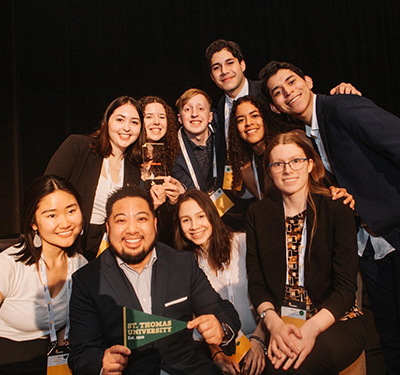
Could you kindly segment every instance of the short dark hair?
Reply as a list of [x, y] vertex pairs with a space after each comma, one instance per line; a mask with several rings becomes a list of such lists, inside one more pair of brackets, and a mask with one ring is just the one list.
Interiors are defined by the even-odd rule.
[[[33, 243], [35, 232], [32, 227], [35, 222], [35, 215], [41, 200], [48, 195], [58, 190], [66, 192], [74, 196], [83, 215], [83, 207], [82, 198], [71, 183], [63, 178], [55, 175], [45, 175], [34, 180], [30, 185], [24, 195], [23, 209], [21, 227], [21, 232], [19, 242], [20, 243], [14, 247], [20, 248], [22, 247], [21, 251], [14, 255], [21, 256], [17, 260], [23, 262], [27, 265], [35, 264], [39, 261], [43, 247], [35, 247]], [[76, 253], [77, 248], [76, 244], [78, 241], [76, 240], [73, 246], [65, 250], [69, 258]]]
[[214, 53], [218, 52], [224, 49], [227, 49], [234, 57], [238, 59], [239, 63], [240, 62], [245, 59], [244, 58], [239, 45], [235, 42], [233, 41], [229, 41], [222, 39], [218, 39], [210, 44], [207, 48], [205, 53], [209, 69], [211, 72], [211, 60]]
[[137, 160], [137, 157], [141, 150], [141, 146], [144, 142], [143, 121], [143, 115], [140, 104], [133, 98], [128, 96], [120, 96], [112, 101], [108, 106], [102, 118], [100, 128], [91, 135], [96, 139], [92, 146], [92, 147], [97, 153], [103, 157], [111, 156], [112, 150], [108, 129], [108, 123], [109, 119], [116, 109], [126, 104], [129, 104], [135, 107], [138, 113], [141, 125], [141, 131], [137, 140], [125, 150], [124, 155], [132, 160]]
[[292, 71], [303, 79], [305, 78], [305, 75], [301, 69], [290, 63], [284, 62], [270, 61], [259, 73], [259, 78], [261, 82], [261, 90], [263, 94], [271, 104], [273, 102], [269, 92], [267, 85], [269, 78], [275, 75], [279, 70], [283, 69], [287, 69]]
[[116, 202], [122, 199], [130, 197], [135, 198], [141, 198], [147, 202], [151, 212], [155, 217], [155, 213], [152, 199], [149, 193], [144, 189], [136, 185], [128, 185], [130, 186], [125, 186], [117, 190], [109, 196], [106, 205], [106, 215], [108, 220], [111, 214], [113, 206]]

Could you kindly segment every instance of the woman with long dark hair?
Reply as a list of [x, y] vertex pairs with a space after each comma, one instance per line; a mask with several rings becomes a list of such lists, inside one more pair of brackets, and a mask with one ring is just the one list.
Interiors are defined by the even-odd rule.
[[48, 165], [45, 173], [58, 175], [70, 181], [82, 196], [84, 205], [83, 212], [85, 219], [85, 225], [82, 244], [83, 253], [87, 259], [91, 260], [96, 256], [105, 231], [105, 205], [108, 195], [117, 188], [132, 184], [138, 184], [140, 180], [140, 170], [138, 162], [140, 155], [140, 146], [143, 142], [139, 137], [143, 137], [142, 128], [143, 118], [140, 106], [136, 100], [127, 96], [121, 96], [112, 101], [105, 111], [99, 129], [90, 135], [71, 135], [66, 139], [53, 156]]
[[265, 151], [264, 168], [266, 172], [266, 197], [250, 207], [248, 215], [247, 244], [247, 269], [249, 277], [249, 293], [253, 303], [269, 332], [268, 356], [271, 361], [267, 367], [267, 373], [278, 373], [337, 374], [357, 359], [362, 353], [365, 343], [365, 330], [360, 312], [355, 303], [356, 279], [358, 270], [356, 232], [353, 212], [339, 201], [333, 201], [324, 183], [325, 171], [321, 160], [302, 133], [288, 132], [277, 136], [271, 140]]
[[246, 252], [245, 233], [233, 233], [222, 221], [214, 204], [206, 193], [193, 189], [180, 196], [177, 204], [175, 221], [176, 225], [175, 240], [176, 248], [191, 251], [196, 255], [199, 265], [204, 271], [213, 287], [223, 298], [231, 301], [238, 312], [242, 325], [241, 329], [244, 334], [249, 337], [252, 345], [241, 364], [242, 368], [237, 363], [227, 356], [218, 347], [210, 346], [212, 358], [224, 374], [230, 374], [245, 373], [250, 375], [261, 374], [265, 366], [264, 340], [265, 334], [263, 323], [257, 324], [255, 314], [251, 309], [247, 291], [247, 281], [245, 263]]
[[[88, 262], [77, 251], [77, 240], [82, 230], [82, 200], [73, 186], [61, 177], [46, 175], [35, 180], [28, 189], [24, 198], [24, 209], [22, 217], [22, 231], [19, 239], [19, 243], [3, 251], [0, 256], [0, 374], [45, 374], [47, 354], [50, 342], [59, 344], [68, 339], [68, 332], [65, 328], [68, 322], [68, 307], [71, 290], [71, 274]], [[55, 324], [49, 324], [53, 320]]]

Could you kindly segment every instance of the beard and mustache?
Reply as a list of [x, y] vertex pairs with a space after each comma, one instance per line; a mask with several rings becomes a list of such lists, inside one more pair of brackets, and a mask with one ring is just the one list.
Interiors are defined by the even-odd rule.
[[153, 242], [146, 248], [143, 249], [140, 253], [134, 254], [130, 254], [123, 251], [120, 253], [110, 244], [109, 248], [110, 252], [117, 256], [128, 265], [133, 265], [140, 264], [147, 256], [153, 249], [155, 247], [157, 240], [157, 235], [156, 235]]

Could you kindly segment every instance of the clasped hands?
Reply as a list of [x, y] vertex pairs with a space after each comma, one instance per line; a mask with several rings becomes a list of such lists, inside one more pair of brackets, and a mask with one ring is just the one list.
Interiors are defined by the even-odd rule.
[[273, 366], [277, 369], [281, 367], [285, 370], [289, 369], [293, 365], [294, 369], [298, 369], [313, 348], [315, 343], [316, 338], [320, 333], [316, 326], [310, 321], [306, 321], [301, 328], [299, 328], [291, 324], [284, 323], [279, 316], [275, 314], [273, 321], [268, 326], [271, 335], [268, 350], [268, 356]]

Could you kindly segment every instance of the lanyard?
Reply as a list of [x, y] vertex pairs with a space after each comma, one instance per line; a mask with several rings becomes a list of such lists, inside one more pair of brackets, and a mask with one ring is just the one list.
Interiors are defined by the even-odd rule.
[[[185, 143], [184, 142], [182, 134], [182, 127], [181, 127], [178, 132], [178, 138], [179, 142], [182, 152], [184, 158], [189, 170], [190, 176], [197, 190], [201, 190], [191, 161], [188, 154]], [[217, 164], [216, 151], [215, 142], [213, 138], [213, 178], [215, 179], [217, 176], [217, 167], [216, 162]], [[208, 126], [213, 136], [214, 132], [210, 124]]]
[[[45, 261], [42, 254], [42, 256], [39, 261], [39, 270], [43, 286], [44, 293], [47, 306], [49, 320], [49, 324], [50, 338], [53, 345], [57, 342], [57, 338], [55, 326], [54, 310], [48, 286], [47, 274], [46, 269]], [[68, 299], [68, 306], [70, 300], [72, 284], [71, 275], [71, 261], [68, 257], [68, 272], [66, 281], [67, 285]], [[68, 339], [70, 327], [69, 316], [69, 306], [67, 309], [67, 321], [65, 330], [64, 341], [67, 341]]]
[[[299, 252], [299, 267], [298, 271], [299, 275], [299, 286], [304, 286], [304, 267], [305, 251], [307, 240], [307, 216], [304, 221], [301, 240], [301, 244]], [[288, 247], [287, 236], [287, 232], [285, 229], [286, 235], [286, 267], [287, 271], [286, 276], [286, 285], [290, 284], [289, 283], [289, 278], [288, 257]]]
[[[109, 192], [113, 191], [114, 189], [111, 174], [110, 169], [109, 162], [108, 158], [104, 158], [104, 162], [107, 178], [109, 182]], [[124, 174], [124, 159], [121, 160], [119, 175], [117, 187], [121, 187], [123, 186]]]
[[252, 161], [252, 167], [255, 178], [258, 195], [259, 198], [257, 199], [261, 200], [262, 199], [260, 186], [259, 181], [259, 177], [257, 168], [255, 160], [255, 155], [253, 152]]

